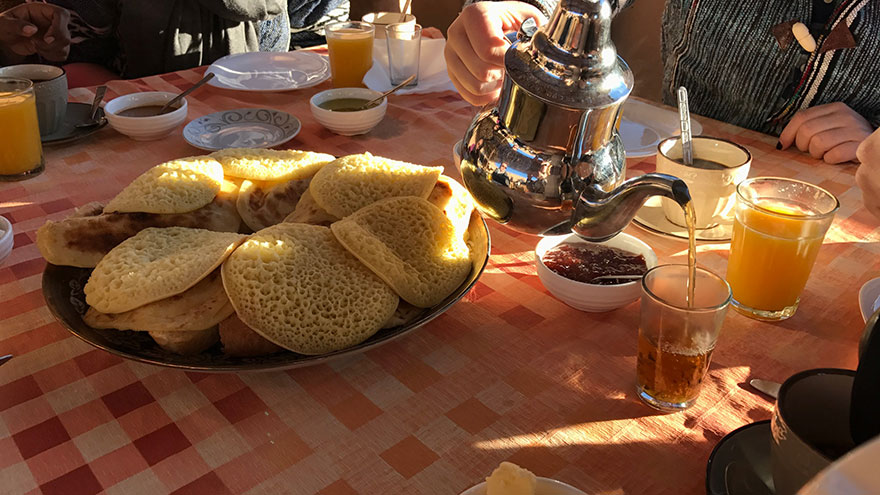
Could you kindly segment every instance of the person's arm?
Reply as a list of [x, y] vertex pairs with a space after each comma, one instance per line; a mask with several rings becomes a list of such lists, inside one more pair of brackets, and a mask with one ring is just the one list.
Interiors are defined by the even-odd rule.
[[37, 54], [49, 61], [59, 62], [66, 60], [70, 47], [70, 36], [68, 28], [69, 12], [65, 9], [53, 5], [41, 3], [22, 4], [0, 13], [0, 63], [9, 64], [22, 62], [26, 56]]
[[857, 155], [858, 159], [861, 163], [856, 174], [856, 182], [861, 190], [863, 199], [864, 206], [880, 221], [880, 129], [878, 129], [860, 144], [857, 150]]
[[798, 112], [791, 120], [780, 135], [777, 149], [786, 149], [793, 145], [817, 159], [822, 159], [828, 163], [842, 163], [857, 160], [856, 152], [858, 147], [871, 133], [873, 129], [871, 125], [866, 119], [844, 103], [839, 102], [815, 106]]
[[198, 0], [198, 3], [218, 16], [225, 19], [238, 22], [251, 22], [265, 20], [272, 18], [284, 12], [287, 8], [287, 4], [286, 0]]

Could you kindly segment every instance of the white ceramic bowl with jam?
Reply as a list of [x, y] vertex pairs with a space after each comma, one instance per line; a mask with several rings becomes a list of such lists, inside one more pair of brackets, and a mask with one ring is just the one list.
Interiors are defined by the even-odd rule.
[[107, 103], [104, 108], [105, 115], [111, 127], [135, 140], [146, 141], [159, 139], [169, 134], [187, 118], [187, 102], [185, 98], [180, 101], [177, 108], [161, 115], [141, 116], [135, 115], [146, 113], [151, 109], [156, 112], [163, 105], [178, 95], [167, 92], [141, 92], [120, 96]]
[[641, 294], [641, 280], [637, 279], [629, 282], [605, 285], [576, 281], [554, 272], [545, 265], [542, 259], [547, 251], [561, 244], [577, 244], [605, 246], [622, 250], [630, 254], [643, 256], [648, 270], [658, 265], [658, 259], [654, 251], [644, 242], [628, 234], [622, 233], [603, 243], [590, 243], [573, 234], [565, 236], [546, 237], [537, 244], [535, 251], [535, 262], [538, 276], [545, 288], [555, 297], [573, 308], [590, 312], [605, 312], [628, 305], [639, 298]]
[[[535, 489], [535, 495], [586, 495], [586, 493], [568, 484], [553, 479], [541, 477], [536, 477], [537, 483]], [[486, 495], [486, 482], [483, 482], [464, 491], [459, 495]]]
[[[367, 109], [351, 111], [345, 108], [351, 108], [356, 101], [367, 102], [380, 96], [383, 93], [365, 88], [336, 88], [317, 93], [310, 99], [310, 106], [312, 114], [319, 123], [331, 131], [338, 134], [348, 136], [363, 134], [368, 132], [381, 122], [385, 115], [387, 107], [387, 98], [383, 98], [378, 104]], [[333, 102], [347, 104], [332, 110]]]

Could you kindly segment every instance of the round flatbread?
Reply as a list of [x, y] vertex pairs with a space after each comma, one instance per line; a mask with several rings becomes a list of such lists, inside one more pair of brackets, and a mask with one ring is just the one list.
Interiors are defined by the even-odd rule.
[[397, 308], [398, 298], [388, 286], [341, 246], [327, 227], [295, 223], [282, 223], [255, 233], [232, 254], [222, 267], [223, 283], [232, 304], [241, 320], [249, 327], [271, 342], [298, 353], [312, 355], [328, 353], [358, 344], [377, 332]]
[[103, 208], [105, 213], [118, 212], [141, 212], [163, 214], [176, 214], [190, 212], [205, 206], [211, 202], [220, 190], [223, 182], [223, 170], [219, 162], [209, 157], [200, 156], [179, 159], [163, 163], [148, 170], [139, 176], [127, 186]]
[[226, 175], [244, 179], [266, 181], [285, 181], [295, 179], [304, 179], [312, 176], [323, 166], [336, 158], [332, 155], [307, 151], [289, 150], [275, 150], [244, 148], [230, 148], [214, 152], [209, 156], [220, 162]]
[[237, 211], [246, 225], [253, 231], [257, 231], [281, 222], [294, 211], [303, 193], [307, 192], [310, 178], [271, 182], [243, 180], [241, 185], [236, 204]]
[[342, 218], [351, 214], [365, 206], [379, 200], [399, 196], [413, 196], [426, 199], [443, 171], [443, 167], [430, 167], [374, 156], [369, 153], [355, 155], [349, 155], [335, 160], [316, 173], [309, 187], [310, 193], [319, 206], [331, 215]]
[[471, 269], [469, 249], [465, 241], [442, 211], [424, 199], [413, 197], [398, 197], [378, 201], [331, 225], [332, 232], [344, 247], [392, 287], [402, 299], [415, 306], [423, 308], [432, 307], [442, 301], [465, 280]]
[[246, 236], [235, 233], [227, 233], [181, 227], [147, 228], [113, 248], [96, 266], [84, 288], [87, 303], [98, 311], [104, 313], [122, 313], [183, 292], [192, 287], [218, 267]]

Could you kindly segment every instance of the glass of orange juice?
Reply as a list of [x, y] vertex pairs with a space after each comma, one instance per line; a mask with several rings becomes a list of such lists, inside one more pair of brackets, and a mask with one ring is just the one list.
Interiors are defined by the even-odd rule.
[[743, 181], [738, 185], [733, 232], [728, 265], [727, 280], [731, 288], [734, 309], [750, 317], [770, 321], [787, 319], [794, 314], [825, 235], [839, 206], [837, 198], [829, 192], [815, 185], [791, 179], [771, 177], [758, 177]]
[[30, 80], [4, 77], [0, 79], [0, 181], [21, 180], [38, 174], [43, 171], [44, 166], [33, 84]]
[[330, 24], [325, 27], [325, 33], [327, 40], [330, 60], [332, 83], [333, 88], [350, 87], [364, 87], [362, 80], [372, 65], [372, 50], [374, 35], [374, 25], [365, 22], [351, 21]]

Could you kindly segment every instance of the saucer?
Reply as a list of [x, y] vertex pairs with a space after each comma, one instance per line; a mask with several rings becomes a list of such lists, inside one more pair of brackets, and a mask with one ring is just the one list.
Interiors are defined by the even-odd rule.
[[81, 128], [74, 127], [78, 124], [90, 121], [91, 104], [86, 103], [68, 102], [65, 118], [56, 131], [41, 138], [42, 144], [48, 145], [62, 144], [83, 138], [94, 133], [108, 124], [104, 117], [103, 109], [99, 108], [96, 114], [96, 118], [100, 123], [91, 127]]
[[[687, 229], [670, 222], [666, 217], [663, 211], [660, 196], [651, 196], [634, 217], [634, 223], [644, 229], [654, 233], [682, 239], [688, 239]], [[716, 242], [726, 242], [731, 240], [733, 221], [722, 223], [714, 227], [706, 229], [696, 229], [695, 236], [697, 241]]]
[[859, 292], [859, 305], [861, 313], [865, 322], [872, 316], [874, 312], [880, 309], [880, 278], [875, 278], [865, 283], [861, 288]]
[[289, 141], [300, 132], [302, 125], [297, 118], [285, 112], [271, 109], [245, 108], [218, 112], [201, 117], [192, 121], [185, 126], [183, 133], [185, 140], [196, 148], [209, 151], [240, 147], [255, 148], [270, 148]]
[[216, 75], [208, 84], [217, 88], [256, 92], [269, 92], [293, 90], [314, 86], [330, 78], [330, 66], [327, 58], [313, 52], [293, 51], [289, 52], [252, 52], [227, 55], [217, 60], [205, 72]]
[[708, 495], [728, 495], [725, 482], [725, 472], [728, 465], [733, 462], [741, 463], [751, 468], [755, 473], [770, 489], [774, 491], [770, 462], [770, 453], [771, 433], [769, 420], [764, 420], [743, 426], [731, 432], [719, 441], [711, 453], [707, 464], [706, 481], [706, 491]]

